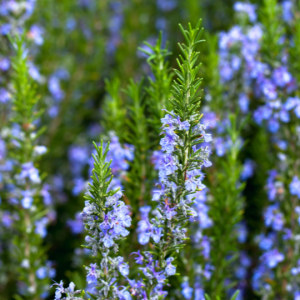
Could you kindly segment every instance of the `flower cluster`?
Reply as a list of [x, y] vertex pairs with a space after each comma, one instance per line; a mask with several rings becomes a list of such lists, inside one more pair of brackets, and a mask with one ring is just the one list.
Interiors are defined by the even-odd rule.
[[[82, 300], [82, 298], [80, 297], [76, 297], [77, 294], [81, 294], [83, 292], [80, 290], [75, 290], [75, 284], [72, 282], [70, 283], [68, 288], [64, 288], [63, 285], [63, 281], [60, 281], [60, 283], [54, 283], [51, 287], [56, 286], [55, 296], [55, 300], [61, 299], [64, 300]], [[63, 294], [66, 294], [66, 297], [63, 297]]]
[[[172, 264], [174, 257], [185, 242], [187, 229], [183, 225], [184, 221], [197, 217], [197, 212], [192, 206], [195, 201], [194, 195], [196, 191], [204, 189], [202, 167], [208, 167], [212, 165], [209, 159], [210, 152], [208, 147], [199, 147], [200, 142], [208, 142], [212, 140], [211, 136], [205, 132], [206, 126], [200, 123], [200, 115], [195, 113], [187, 112], [184, 115], [184, 110], [174, 105], [174, 111], [168, 112], [162, 120], [162, 128], [164, 136], [160, 142], [164, 154], [156, 155], [155, 161], [159, 169], [160, 188], [153, 191], [153, 201], [157, 201], [157, 212], [154, 219], [148, 220], [148, 208], [142, 209], [142, 216], [144, 219], [140, 221], [140, 241], [144, 244], [150, 240], [157, 250], [154, 256], [146, 251], [142, 256], [139, 252], [136, 261], [143, 265], [142, 269], [145, 286], [140, 286], [139, 293], [141, 297], [145, 294], [152, 299], [163, 296], [162, 288], [166, 283], [168, 278], [176, 273], [176, 266]], [[181, 94], [175, 92], [175, 87], [179, 90], [183, 88], [180, 83], [174, 85], [174, 97], [178, 97], [178, 101], [183, 101]], [[199, 28], [192, 32], [192, 45], [197, 35]], [[193, 68], [192, 58], [184, 56], [187, 58], [186, 64], [191, 64], [191, 68]], [[200, 105], [196, 102], [195, 106]], [[188, 97], [186, 101], [190, 101]]]
[[[111, 162], [111, 168], [113, 176], [109, 189], [119, 189], [123, 188], [122, 180], [126, 176], [126, 172], [129, 167], [129, 162], [133, 160], [134, 156], [134, 150], [132, 146], [127, 144], [126, 143], [123, 147], [120, 143], [118, 137], [113, 134], [111, 136], [110, 149], [106, 157], [106, 162]], [[69, 150], [69, 160], [72, 165], [72, 169], [74, 180], [73, 194], [77, 195], [83, 191], [87, 187], [87, 182], [84, 180], [83, 173], [84, 168], [88, 165], [89, 167], [89, 173], [91, 176], [93, 167], [94, 161], [88, 157], [88, 147], [72, 145]], [[82, 219], [78, 212], [74, 220], [69, 220], [68, 224], [71, 229], [73, 233], [79, 233], [83, 232]]]
[[[222, 82], [228, 84], [239, 82], [240, 89], [235, 88], [239, 95], [239, 105], [242, 112], [246, 113], [250, 112], [250, 101], [253, 108], [252, 115], [254, 120], [257, 124], [266, 128], [271, 134], [271, 144], [277, 157], [274, 168], [269, 173], [266, 184], [267, 195], [271, 204], [264, 209], [263, 217], [267, 233], [257, 236], [257, 243], [262, 252], [259, 264], [255, 270], [252, 281], [254, 290], [265, 297], [279, 296], [285, 298], [292, 297], [297, 298], [299, 293], [299, 286], [293, 274], [299, 257], [297, 253], [298, 245], [297, 228], [299, 189], [299, 173], [294, 167], [298, 160], [296, 147], [289, 149], [288, 145], [299, 144], [298, 134], [299, 130], [299, 97], [297, 89], [299, 77], [292, 61], [295, 51], [296, 45], [291, 46], [294, 42], [287, 33], [294, 25], [296, 16], [292, 13], [294, 6], [292, 1], [284, 1], [281, 6], [274, 1], [265, 1], [262, 8], [263, 12], [258, 23], [254, 7], [250, 8], [248, 4], [236, 3], [235, 11], [246, 13], [251, 24], [235, 26], [227, 33], [221, 33], [219, 43], [221, 61], [220, 68]], [[288, 282], [285, 286], [279, 288], [279, 283], [284, 277]], [[270, 284], [271, 280], [277, 284]], [[272, 52], [268, 51], [272, 47]]]
[[93, 292], [100, 299], [113, 299], [120, 292], [116, 285], [116, 281], [118, 276], [118, 271], [124, 276], [129, 275], [129, 269], [128, 265], [121, 256], [115, 257], [115, 255], [118, 251], [118, 243], [130, 233], [126, 228], [130, 227], [131, 223], [131, 218], [129, 214], [129, 209], [121, 199], [123, 193], [119, 190], [108, 190], [112, 180], [111, 170], [109, 167], [110, 163], [106, 163], [106, 157], [108, 150], [108, 144], [104, 152], [102, 141], [100, 147], [96, 146], [96, 153], [94, 156], [94, 168], [92, 174], [93, 183], [89, 185], [89, 189], [86, 195], [86, 200], [82, 215], [83, 221], [88, 234], [85, 239], [87, 243], [86, 247], [92, 250], [93, 256], [100, 254], [101, 258], [100, 264], [95, 263], [86, 268], [88, 272], [87, 277], [88, 284], [93, 284], [94, 287]]
[[[11, 130], [6, 130], [4, 136], [11, 151], [7, 153], [7, 159], [1, 170], [4, 174], [3, 179], [5, 206], [6, 210], [4, 214], [5, 218], [4, 222], [6, 227], [14, 237], [10, 250], [10, 255], [16, 263], [15, 268], [20, 275], [19, 293], [27, 297], [46, 297], [47, 284], [50, 275], [53, 276], [53, 268], [46, 277], [46, 259], [42, 253], [35, 258], [34, 253], [39, 249], [43, 253], [42, 239], [46, 236], [47, 232], [46, 228], [53, 215], [51, 211], [51, 198], [48, 185], [43, 185], [44, 176], [37, 167], [42, 155], [47, 152], [47, 147], [37, 144], [38, 131], [36, 127], [41, 114], [37, 108], [38, 101], [35, 90], [32, 86], [33, 82], [30, 76], [25, 41], [15, 34], [12, 44], [15, 54], [11, 59], [13, 68], [11, 91], [12, 101], [11, 124]], [[15, 10], [19, 7], [21, 13], [27, 6], [28, 2], [23, 2], [24, 7], [20, 8], [20, 2], [15, 4]], [[12, 6], [14, 1], [3, 2]]]

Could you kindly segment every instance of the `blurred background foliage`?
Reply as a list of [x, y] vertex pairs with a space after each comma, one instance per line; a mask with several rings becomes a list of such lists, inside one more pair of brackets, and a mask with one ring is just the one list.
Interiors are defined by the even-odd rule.
[[[99, 136], [108, 138], [108, 129], [114, 129], [122, 143], [130, 141], [130, 137], [124, 135], [123, 120], [127, 118], [134, 119], [141, 132], [133, 132], [143, 144], [145, 152], [149, 149], [155, 149], [151, 144], [142, 126], [153, 126], [146, 123], [142, 123], [144, 116], [139, 116], [137, 110], [128, 115], [127, 106], [134, 101], [135, 93], [139, 93], [139, 86], [132, 82], [125, 92], [119, 92], [129, 84], [129, 78], [136, 80], [144, 79], [139, 85], [149, 86], [150, 68], [146, 61], [146, 55], [137, 48], [148, 49], [143, 44], [144, 40], [153, 45], [163, 30], [162, 42], [172, 54], [168, 56], [169, 68], [175, 67], [179, 51], [177, 44], [183, 40], [177, 23], [185, 25], [190, 21], [193, 25], [202, 17], [206, 42], [200, 45], [202, 66], [203, 87], [209, 89], [217, 110], [222, 106], [222, 90], [218, 89], [217, 69], [218, 65], [218, 45], [217, 34], [221, 31], [226, 31], [236, 22], [233, 8], [234, 0], [129, 0], [118, 1], [106, 0], [38, 0], [33, 15], [25, 25], [29, 30], [33, 24], [39, 24], [43, 32], [43, 43], [37, 47], [33, 44], [29, 54], [40, 72], [38, 89], [42, 107], [45, 111], [41, 122], [47, 126], [41, 143], [51, 150], [44, 156], [40, 167], [42, 171], [47, 173], [52, 187], [56, 218], [48, 227], [48, 233], [45, 239], [45, 245], [50, 245], [47, 258], [54, 263], [56, 271], [55, 280], [74, 280], [79, 289], [85, 287], [85, 276], [82, 271], [82, 252], [83, 234], [76, 234], [76, 226], [81, 227], [80, 223], [71, 226], [67, 225], [83, 207], [83, 197], [81, 192], [74, 192], [73, 175], [72, 149], [79, 146], [83, 151], [78, 151], [75, 155], [90, 155], [91, 140], [99, 141]], [[245, 212], [246, 220], [251, 236], [259, 231], [258, 221], [263, 204], [260, 200], [266, 175], [257, 173], [247, 184], [245, 191], [246, 207]], [[255, 125], [242, 129], [242, 134], [245, 140], [252, 140], [243, 150], [242, 156], [259, 158], [258, 164], [263, 164], [265, 171], [269, 169], [267, 152], [261, 152], [256, 144], [267, 145], [265, 133]], [[14, 285], [7, 284], [5, 290], [1, 289], [0, 299], [10, 299], [11, 292], [7, 287], [13, 289]], [[117, 99], [111, 106], [102, 104], [112, 98]], [[83, 174], [88, 178], [88, 166], [84, 166]], [[147, 170], [147, 176], [152, 176], [153, 170]], [[115, 114], [114, 118], [108, 118], [107, 114]], [[114, 105], [120, 105], [114, 113]], [[143, 154], [139, 159], [143, 163]], [[254, 299], [250, 292], [249, 299]], [[261, 3], [257, 0], [251, 3]]]

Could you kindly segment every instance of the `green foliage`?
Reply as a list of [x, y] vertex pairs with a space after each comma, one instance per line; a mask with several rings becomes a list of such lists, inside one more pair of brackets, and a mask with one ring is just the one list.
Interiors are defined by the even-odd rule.
[[[130, 201], [133, 211], [137, 212], [139, 207], [147, 203], [150, 199], [150, 191], [152, 183], [151, 181], [152, 177], [152, 167], [149, 163], [149, 155], [150, 143], [148, 134], [149, 130], [145, 115], [145, 105], [143, 91], [142, 93], [143, 82], [137, 83], [136, 84], [132, 79], [125, 92], [131, 101], [129, 105], [129, 118], [127, 125], [129, 129], [129, 133], [125, 137], [127, 142], [134, 146], [135, 152], [134, 150], [135, 157], [134, 161], [130, 164], [130, 170], [128, 174], [128, 181], [126, 187], [126, 194]], [[136, 222], [134, 218], [134, 225]]]
[[[263, 27], [263, 34], [261, 50], [264, 56], [265, 61], [271, 65], [271, 66], [276, 67], [276, 61], [278, 60], [283, 48], [283, 44], [279, 42], [280, 38], [284, 35], [284, 28], [282, 23], [280, 14], [280, 10], [277, 4], [277, 0], [264, 0], [262, 9], [261, 10], [261, 20]], [[272, 49], [272, 51], [269, 50]]]
[[[230, 300], [234, 300], [238, 297], [239, 293], [239, 291], [236, 291], [232, 297], [231, 296]], [[214, 298], [212, 299], [206, 294], [205, 297], [206, 300], [214, 300]], [[217, 300], [221, 300], [221, 298], [217, 296], [215, 299]]]
[[[300, 64], [299, 60], [300, 52], [300, 18], [298, 14], [296, 12], [294, 21], [292, 24], [291, 28], [291, 32], [289, 32], [293, 37], [293, 43], [289, 49], [290, 58], [289, 61], [291, 70], [293, 75], [297, 80], [298, 83], [300, 80]], [[300, 3], [297, 4], [298, 11], [300, 7]]]
[[179, 115], [181, 119], [186, 120], [194, 114], [199, 112], [200, 108], [200, 93], [199, 89], [202, 79], [197, 78], [201, 64], [196, 63], [199, 56], [199, 52], [195, 52], [195, 48], [202, 42], [201, 36], [204, 29], [200, 29], [201, 20], [199, 20], [194, 30], [189, 23], [189, 30], [184, 30], [181, 25], [179, 25], [187, 44], [181, 43], [178, 44], [182, 53], [177, 60], [179, 68], [178, 70], [174, 69], [175, 74], [178, 76], [174, 82], [172, 88], [172, 97], [170, 101], [175, 114]]
[[[32, 209], [25, 209], [19, 203], [12, 212], [18, 215], [13, 227], [13, 250], [11, 254], [16, 265], [16, 273], [18, 277], [25, 285], [24, 292], [20, 295], [16, 295], [14, 299], [30, 299], [37, 300], [44, 291], [49, 282], [48, 278], [39, 279], [36, 275], [37, 270], [42, 266], [45, 266], [47, 248], [42, 246], [42, 237], [35, 231], [37, 222], [45, 216], [48, 210], [44, 206], [41, 200], [40, 193], [41, 186], [33, 184], [30, 180], [26, 179], [25, 185], [11, 178], [20, 194], [24, 190], [31, 192], [34, 202]], [[42, 110], [38, 110], [39, 99], [36, 94], [36, 90], [29, 74], [27, 62], [27, 53], [25, 47], [25, 37], [15, 36], [10, 38], [15, 54], [12, 60], [13, 72], [12, 77], [13, 95], [12, 93], [13, 111], [11, 122], [18, 125], [20, 129], [20, 134], [18, 137], [10, 136], [10, 154], [9, 158], [14, 159], [15, 163], [13, 174], [15, 177], [19, 174], [22, 164], [32, 162], [37, 165], [38, 159], [34, 153], [37, 139], [43, 131], [43, 129], [36, 130], [35, 123], [42, 114]], [[12, 142], [17, 139], [17, 144]]]
[[124, 106], [123, 101], [120, 94], [120, 81], [118, 78], [114, 78], [112, 81], [106, 80], [106, 90], [108, 94], [104, 100], [102, 117], [101, 122], [102, 126], [105, 130], [106, 133], [112, 131], [123, 141], [127, 139], [124, 135], [124, 126], [126, 126], [126, 110]]
[[210, 203], [210, 216], [213, 221], [213, 227], [211, 228], [209, 236], [213, 237], [211, 256], [212, 264], [217, 267], [218, 271], [213, 273], [211, 278], [207, 283], [207, 289], [213, 297], [219, 296], [224, 297], [229, 289], [235, 286], [235, 281], [225, 285], [225, 279], [232, 278], [233, 266], [238, 257], [239, 245], [237, 240], [236, 225], [242, 220], [244, 204], [244, 197], [241, 195], [246, 183], [240, 182], [240, 177], [243, 167], [239, 158], [242, 146], [240, 136], [244, 124], [237, 124], [237, 120], [236, 115], [231, 114], [229, 117], [230, 123], [227, 127], [227, 132], [230, 138], [231, 145], [224, 159], [217, 164], [214, 168], [218, 168], [218, 173], [214, 173], [215, 178], [208, 174], [211, 192], [213, 199]]
[[205, 38], [206, 42], [204, 43], [203, 67], [200, 71], [204, 79], [203, 83], [206, 89], [206, 100], [210, 107], [211, 111], [218, 112], [222, 113], [225, 105], [228, 105], [228, 102], [224, 101], [224, 97], [223, 93], [224, 87], [220, 82], [219, 67], [219, 61], [220, 59], [218, 53], [218, 36], [205, 32]]
[[[110, 167], [111, 162], [106, 162], [105, 160], [107, 153], [109, 150], [109, 142], [106, 146], [104, 150], [103, 145], [103, 140], [101, 140], [100, 146], [97, 146], [95, 142], [94, 144], [96, 151], [95, 156], [93, 153], [94, 163], [94, 167], [92, 173], [91, 179], [93, 184], [89, 183], [89, 189], [88, 187], [89, 192], [83, 197], [92, 203], [96, 203], [99, 207], [101, 211], [106, 211], [105, 205], [106, 197], [114, 195], [118, 190], [108, 191], [108, 188], [113, 178]], [[103, 215], [100, 214], [99, 216], [103, 222], [103, 216]]]
[[148, 94], [147, 103], [147, 108], [151, 116], [149, 122], [154, 128], [150, 131], [151, 135], [151, 140], [154, 140], [154, 144], [158, 144], [158, 138], [160, 131], [161, 124], [160, 119], [165, 115], [163, 110], [165, 107], [168, 111], [170, 108], [170, 102], [168, 101], [170, 97], [171, 84], [173, 75], [170, 71], [169, 62], [165, 59], [172, 54], [172, 53], [167, 50], [168, 45], [164, 48], [162, 48], [162, 33], [160, 33], [159, 37], [154, 46], [153, 46], [147, 42], [144, 44], [150, 49], [149, 51], [142, 48], [138, 49], [143, 52], [148, 56], [147, 61], [151, 69], [154, 79], [150, 75], [148, 78], [149, 82], [149, 86], [144, 88]]

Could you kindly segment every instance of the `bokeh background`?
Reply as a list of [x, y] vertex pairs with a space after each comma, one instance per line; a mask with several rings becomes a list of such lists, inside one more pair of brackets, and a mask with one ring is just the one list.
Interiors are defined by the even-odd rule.
[[[173, 54], [169, 57], [170, 67], [175, 67], [179, 49], [177, 43], [183, 40], [178, 24], [186, 26], [188, 22], [195, 24], [201, 17], [207, 42], [200, 45], [201, 54], [200, 59], [204, 64], [202, 72], [204, 88], [210, 79], [209, 58], [212, 51], [218, 52], [217, 37], [221, 31], [226, 31], [236, 23], [236, 15], [233, 10], [234, 0], [125, 0], [121, 1], [103, 0], [37, 0], [33, 15], [25, 23], [31, 41], [30, 56], [33, 64], [32, 69], [38, 83], [38, 93], [42, 99], [41, 103], [45, 111], [41, 121], [47, 128], [40, 142], [50, 150], [44, 155], [39, 168], [46, 174], [53, 203], [52, 216], [44, 242], [48, 246], [47, 255], [52, 267], [56, 270], [54, 280], [75, 281], [79, 289], [85, 287], [85, 277], [81, 259], [83, 251], [80, 246], [85, 240], [81, 221], [78, 215], [84, 204], [83, 194], [90, 167], [85, 163], [90, 156], [92, 140], [99, 141], [99, 136], [108, 134], [104, 130], [106, 120], [105, 115], [111, 113], [102, 106], [107, 96], [105, 85], [105, 79], [119, 78], [121, 90], [129, 83], [129, 78], [139, 79], [150, 75], [150, 69], [145, 56], [137, 47], [143, 47], [144, 40], [153, 45], [162, 30], [163, 42]], [[260, 219], [261, 208], [265, 205], [260, 196], [264, 191], [264, 184], [267, 174], [257, 174], [248, 181], [244, 192], [246, 201], [245, 217], [248, 227], [250, 237], [256, 235], [263, 223]], [[251, 140], [241, 154], [245, 157], [259, 157], [258, 164], [268, 165], [268, 152], [257, 156], [255, 145], [261, 138], [256, 127], [250, 126], [243, 132], [244, 138]], [[14, 278], [5, 278], [0, 285], [0, 299], [10, 299], [11, 291], [16, 287]], [[247, 246], [250, 253], [258, 250], [250, 242]], [[255, 299], [250, 290], [248, 294], [249, 299]], [[260, 4], [260, 0], [250, 2]]]

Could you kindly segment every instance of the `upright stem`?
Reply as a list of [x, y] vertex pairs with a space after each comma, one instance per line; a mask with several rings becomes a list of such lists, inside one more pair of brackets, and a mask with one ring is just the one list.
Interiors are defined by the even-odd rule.
[[[25, 230], [25, 247], [24, 251], [25, 257], [31, 264], [31, 247], [29, 235], [30, 235], [32, 229], [29, 211], [27, 210], [25, 210], [24, 218]], [[30, 263], [29, 272], [29, 277], [30, 289], [31, 287], [33, 293], [36, 295], [37, 287], [35, 273], [33, 270]], [[39, 300], [37, 296], [35, 296], [31, 299], [34, 300]]]

